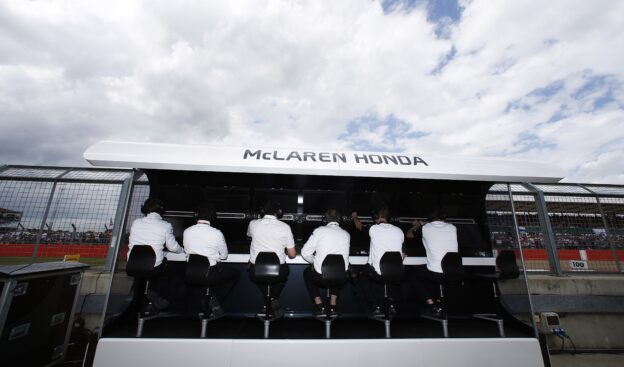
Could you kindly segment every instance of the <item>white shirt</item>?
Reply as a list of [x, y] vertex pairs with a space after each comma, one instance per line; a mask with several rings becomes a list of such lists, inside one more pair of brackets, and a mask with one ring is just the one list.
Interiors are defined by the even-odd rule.
[[326, 225], [316, 228], [303, 247], [301, 251], [301, 256], [308, 262], [313, 264], [315, 270], [318, 274], [322, 274], [322, 264], [326, 256], [330, 254], [337, 254], [343, 256], [345, 263], [345, 270], [348, 268], [349, 258], [350, 236], [348, 232], [344, 230], [335, 222], [331, 222]]
[[228, 251], [225, 239], [221, 231], [211, 226], [209, 221], [202, 220], [198, 220], [197, 224], [193, 225], [185, 230], [183, 236], [183, 243], [185, 251], [188, 255], [195, 254], [204, 256], [208, 258], [211, 266], [215, 266], [219, 261], [227, 259], [228, 255]]
[[183, 248], [177, 243], [173, 233], [173, 228], [171, 224], [163, 220], [159, 214], [153, 212], [144, 217], [136, 219], [133, 223], [130, 229], [128, 259], [134, 246], [139, 245], [148, 245], [152, 247], [156, 255], [156, 259], [155, 266], [159, 266], [162, 262], [164, 257], [164, 246], [170, 251], [176, 253], [180, 253], [184, 252]]
[[284, 248], [294, 248], [295, 245], [293, 235], [290, 226], [285, 223], [280, 221], [274, 215], [266, 215], [261, 219], [252, 220], [249, 224], [247, 232], [247, 236], [252, 238], [250, 249], [250, 262], [254, 265], [257, 255], [261, 252], [272, 252], [276, 253], [281, 263], [285, 262], [286, 257]]
[[422, 241], [426, 251], [427, 259], [427, 269], [433, 272], [442, 273], [441, 260], [449, 252], [458, 252], [457, 231], [455, 225], [441, 221], [435, 221], [425, 224], [422, 228]]
[[371, 226], [369, 230], [370, 242], [369, 256], [368, 263], [372, 265], [377, 273], [380, 274], [380, 261], [385, 252], [398, 252], [402, 253], [402, 247], [404, 240], [404, 233], [400, 228], [388, 223], [382, 223]]

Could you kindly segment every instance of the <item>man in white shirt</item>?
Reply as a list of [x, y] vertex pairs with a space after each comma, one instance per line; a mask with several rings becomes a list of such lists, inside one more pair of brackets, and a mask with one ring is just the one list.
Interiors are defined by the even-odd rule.
[[284, 285], [289, 275], [289, 268], [285, 261], [287, 253], [289, 258], [293, 258], [297, 255], [292, 231], [289, 225], [277, 219], [281, 214], [281, 209], [278, 203], [269, 200], [263, 207], [264, 216], [260, 219], [252, 220], [249, 224], [246, 236], [251, 237], [250, 254], [250, 270], [249, 272], [251, 281], [257, 284], [263, 296], [266, 296], [266, 287], [257, 283], [254, 274], [255, 260], [260, 252], [272, 252], [276, 253], [281, 264], [279, 274], [280, 282], [271, 286], [271, 290], [272, 306], [274, 310], [280, 309], [278, 300]]
[[[326, 225], [315, 229], [301, 250], [301, 255], [306, 261], [313, 265], [304, 270], [304, 279], [306, 287], [314, 303], [314, 311], [316, 315], [324, 314], [319, 288], [322, 287], [322, 265], [327, 255], [336, 254], [343, 256], [345, 264], [345, 271], [348, 269], [349, 260], [350, 234], [339, 226], [340, 214], [337, 209], [328, 209], [325, 214]], [[330, 288], [330, 314], [336, 314], [335, 308], [338, 295], [342, 287]]]
[[[369, 306], [372, 310], [373, 315], [382, 315], [381, 306], [383, 298], [383, 282], [380, 277], [380, 261], [385, 252], [400, 252], [404, 259], [405, 253], [403, 248], [404, 238], [403, 230], [389, 223], [388, 224], [389, 212], [388, 207], [382, 207], [374, 212], [375, 224], [366, 229], [355, 212], [352, 213], [352, 217], [355, 227], [359, 230], [367, 230], [370, 238], [370, 243], [368, 263], [368, 267], [364, 272], [364, 292]], [[395, 285], [389, 287], [389, 294], [392, 296], [397, 292]]]
[[[200, 255], [208, 258], [210, 265], [208, 277], [213, 284], [219, 284], [215, 287], [215, 292], [219, 294], [219, 300], [221, 304], [234, 286], [239, 277], [239, 272], [235, 268], [222, 264], [221, 261], [227, 259], [228, 255], [228, 251], [225, 239], [221, 231], [211, 226], [211, 222], [217, 217], [213, 207], [208, 203], [200, 203], [197, 208], [195, 213], [198, 223], [190, 227], [185, 230], [183, 236], [183, 243], [185, 251], [188, 255]], [[212, 303], [210, 307], [214, 313], [223, 313], [218, 303], [211, 300]]]
[[[144, 203], [141, 210], [145, 217], [139, 218], [134, 221], [130, 229], [128, 259], [135, 246], [150, 246], [154, 250], [156, 257], [155, 264], [151, 279], [154, 289], [162, 290], [166, 289], [166, 262], [163, 262], [165, 253], [165, 249], [171, 252], [178, 253], [184, 252], [184, 249], [179, 245], [174, 236], [172, 225], [168, 222], [164, 221], [161, 216], [164, 212], [164, 206], [161, 200], [154, 198], [148, 198]], [[147, 297], [153, 304], [156, 308], [162, 309], [168, 307], [168, 301], [158, 295], [159, 291], [148, 291]]]
[[407, 238], [421, 237], [426, 252], [427, 260], [427, 264], [415, 267], [411, 283], [420, 299], [424, 301], [427, 307], [426, 312], [434, 316], [439, 317], [443, 316], [445, 312], [438, 299], [434, 300], [433, 297], [438, 295], [439, 288], [438, 285], [443, 279], [443, 273], [441, 263], [444, 256], [449, 252], [458, 252], [457, 230], [455, 226], [449, 223], [445, 222], [446, 214], [442, 211], [438, 210], [429, 215], [428, 222], [421, 226], [421, 223], [413, 223], [413, 227], [408, 230]]

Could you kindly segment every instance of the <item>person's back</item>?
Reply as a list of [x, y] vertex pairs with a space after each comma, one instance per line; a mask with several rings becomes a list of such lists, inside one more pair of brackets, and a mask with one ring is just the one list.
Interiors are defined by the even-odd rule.
[[400, 228], [388, 223], [384, 222], [371, 226], [369, 231], [370, 241], [369, 260], [369, 264], [371, 264], [377, 273], [380, 274], [380, 269], [379, 264], [382, 256], [387, 252], [403, 252], [404, 233]]
[[[216, 219], [216, 215], [213, 205], [207, 202], [203, 202], [198, 205], [195, 213], [198, 223], [190, 227], [185, 230], [183, 240], [185, 250], [188, 255], [200, 255], [208, 258], [210, 264], [210, 268], [208, 276], [212, 285], [211, 287], [216, 290], [220, 302], [223, 302], [225, 298], [234, 286], [239, 276], [239, 272], [232, 267], [222, 264], [221, 261], [227, 259], [228, 255], [227, 245], [224, 237], [221, 231], [210, 224]], [[210, 312], [214, 315], [220, 315], [224, 313], [219, 304], [215, 299], [211, 298], [209, 301]]]
[[342, 255], [345, 262], [345, 271], [348, 267], [350, 242], [350, 236], [348, 232], [341, 228], [337, 222], [331, 222], [324, 226], [319, 227], [315, 229], [309, 239], [301, 250], [301, 254], [304, 259], [313, 264], [314, 268], [317, 273], [322, 274], [322, 264], [326, 256], [332, 254]]
[[[319, 287], [324, 288], [329, 287], [325, 283], [322, 276], [322, 265], [328, 255], [340, 255], [344, 258], [345, 271], [348, 269], [349, 259], [350, 236], [348, 232], [341, 228], [339, 224], [340, 218], [340, 214], [337, 209], [331, 208], [326, 211], [325, 215], [326, 225], [316, 228], [303, 247], [301, 251], [302, 257], [313, 266], [304, 269], [304, 279], [306, 287], [314, 304], [315, 314], [320, 315], [325, 314], [320, 296]], [[329, 288], [330, 298], [330, 314], [336, 315], [335, 309], [338, 296], [343, 285], [334, 284]]]
[[[133, 223], [130, 230], [129, 243], [128, 260], [135, 246], [149, 246], [153, 249], [156, 256], [155, 261], [154, 268], [151, 274], [152, 290], [148, 291], [146, 295], [147, 299], [158, 309], [165, 309], [168, 305], [168, 301], [160, 296], [168, 289], [168, 272], [164, 258], [165, 248], [172, 252], [181, 253], [185, 250], [179, 245], [174, 236], [172, 225], [162, 219], [161, 214], [164, 213], [164, 205], [159, 199], [153, 198], [148, 198], [144, 203], [141, 209], [145, 217], [136, 219]], [[135, 291], [140, 293], [141, 289], [138, 286]], [[134, 297], [140, 297], [138, 294]]]
[[251, 281], [257, 284], [261, 293], [266, 296], [267, 288], [255, 277], [255, 266], [256, 258], [260, 252], [272, 252], [277, 254], [280, 264], [279, 274], [277, 278], [278, 282], [271, 286], [269, 295], [272, 299], [272, 308], [279, 314], [284, 313], [280, 308], [278, 300], [284, 285], [289, 275], [289, 268], [285, 261], [286, 256], [285, 251], [286, 250], [289, 258], [294, 258], [296, 254], [294, 239], [290, 227], [277, 219], [281, 211], [278, 203], [270, 201], [263, 205], [264, 218], [251, 221], [248, 227], [247, 234], [251, 238], [250, 251], [250, 261], [251, 265], [249, 271]]
[[291, 229], [289, 225], [280, 221], [275, 215], [265, 214], [263, 218], [251, 221], [248, 228], [248, 236], [252, 238], [250, 249], [250, 262], [253, 264], [259, 252], [273, 252], [277, 254], [281, 264], [284, 264], [286, 256], [283, 249], [294, 249], [294, 240]]
[[442, 273], [441, 261], [448, 252], [458, 252], [457, 230], [455, 226], [442, 220], [436, 220], [425, 224], [422, 228], [422, 241], [426, 251], [427, 261], [427, 268], [431, 271], [438, 273]]
[[204, 220], [198, 220], [196, 224], [186, 229], [183, 235], [183, 243], [185, 251], [188, 255], [195, 254], [204, 256], [208, 258], [211, 266], [215, 266], [219, 261], [227, 259], [228, 253], [225, 239], [221, 231], [216, 228], [212, 227], [210, 221]]
[[165, 246], [168, 251], [179, 253], [184, 251], [179, 245], [174, 237], [172, 225], [162, 219], [161, 214], [163, 210], [162, 201], [151, 198], [146, 200], [142, 208], [146, 217], [139, 218], [134, 221], [131, 227], [129, 239], [129, 244], [128, 259], [134, 246], [143, 245], [147, 245], [152, 247], [156, 255], [155, 267], [157, 267], [163, 262]]

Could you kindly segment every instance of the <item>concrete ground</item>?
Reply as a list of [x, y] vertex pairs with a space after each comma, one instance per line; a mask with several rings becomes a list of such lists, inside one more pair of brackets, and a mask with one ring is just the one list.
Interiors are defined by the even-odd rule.
[[624, 366], [624, 354], [578, 354], [574, 355], [568, 354], [557, 354], [555, 355], [551, 355], [551, 363], [553, 367], [620, 367]]

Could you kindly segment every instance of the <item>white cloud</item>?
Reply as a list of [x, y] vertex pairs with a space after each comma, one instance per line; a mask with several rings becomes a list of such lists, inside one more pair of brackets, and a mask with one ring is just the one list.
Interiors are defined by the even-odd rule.
[[[465, 9], [458, 23], [433, 24], [428, 22], [425, 5], [409, 10], [399, 8], [386, 14], [377, 1], [345, 0], [331, 3], [312, 1], [185, 2], [127, 1], [87, 2], [7, 2], [0, 4], [0, 161], [33, 164], [82, 164], [81, 153], [92, 142], [104, 139], [239, 145], [313, 146], [331, 148], [349, 148], [353, 142], [397, 145], [388, 149], [440, 153], [522, 157], [545, 160], [560, 164], [568, 173], [568, 180], [623, 182], [624, 169], [615, 157], [622, 157], [624, 134], [624, 68], [624, 24], [619, 18], [624, 12], [623, 2], [605, 1], [494, 2], [478, 0], [463, 3]], [[384, 121], [390, 116], [405, 123], [414, 133], [386, 140], [388, 125], [348, 130], [350, 123], [373, 115]], [[592, 78], [604, 76], [608, 80], [580, 97], [574, 94]], [[563, 86], [546, 99], [529, 93], [559, 81]], [[595, 109], [596, 101], [610, 91], [611, 101]], [[432, 73], [449, 54], [454, 55], [444, 67]], [[507, 108], [515, 102], [525, 104], [527, 108]], [[560, 111], [562, 116], [552, 123], [546, 122]], [[436, 29], [444, 29], [443, 39], [436, 35]]]

